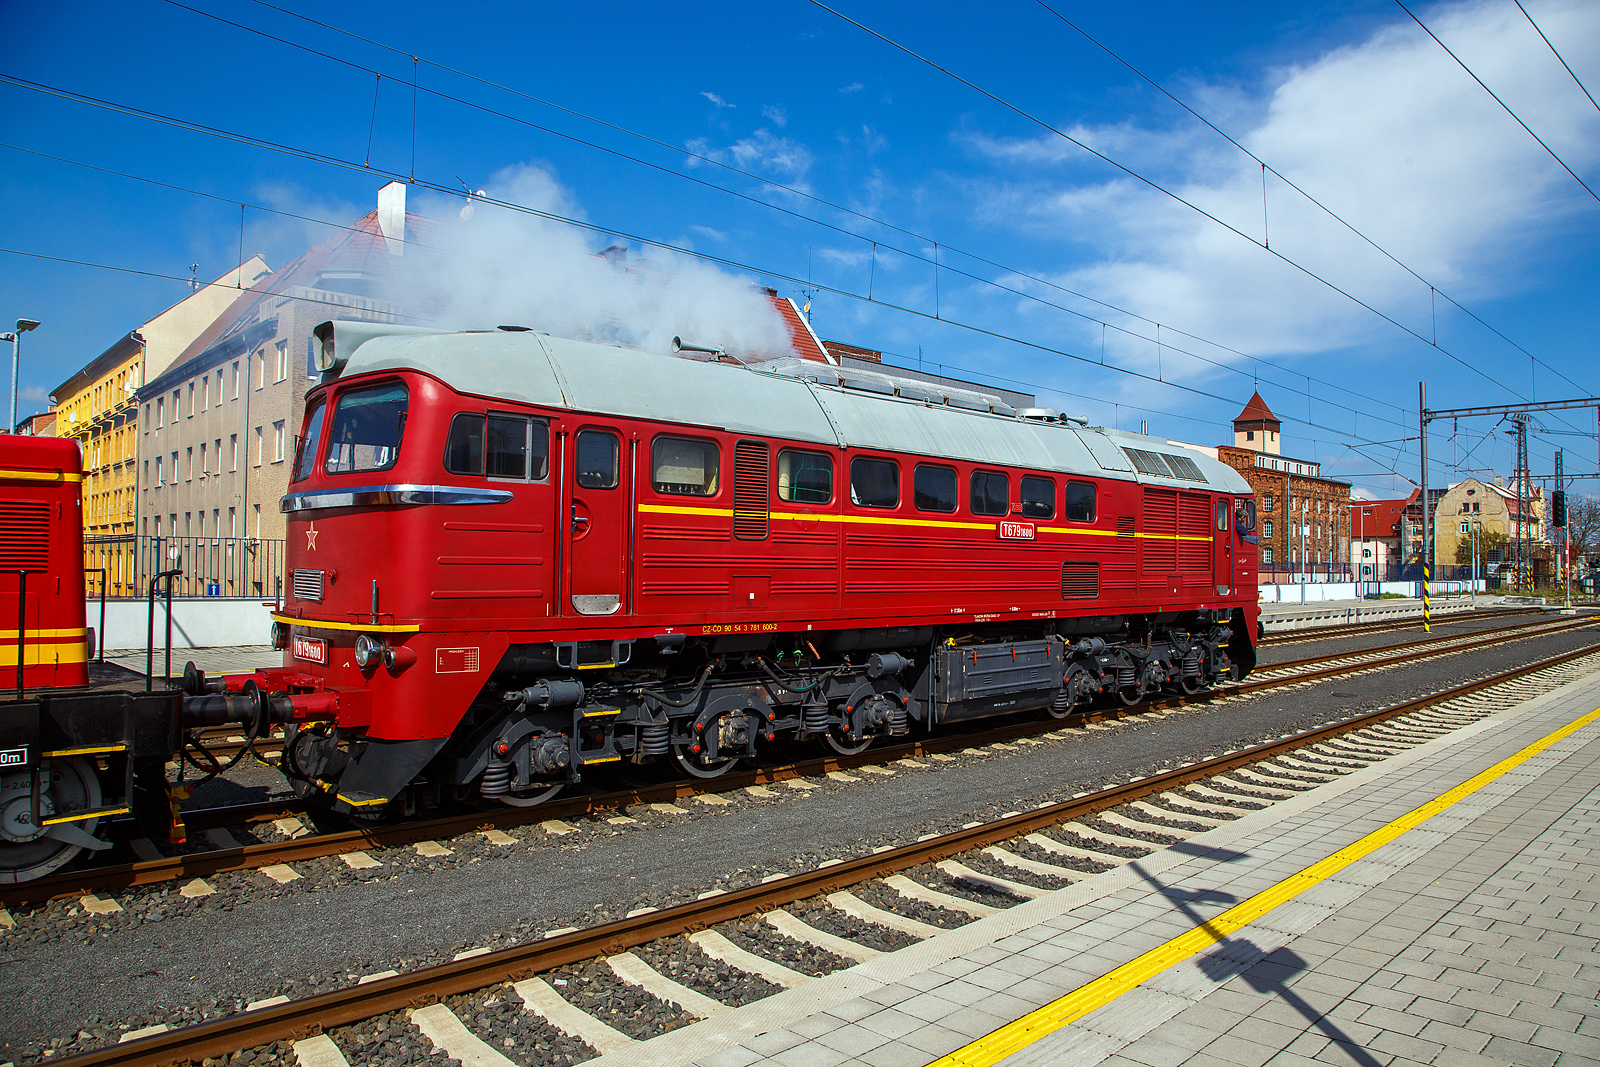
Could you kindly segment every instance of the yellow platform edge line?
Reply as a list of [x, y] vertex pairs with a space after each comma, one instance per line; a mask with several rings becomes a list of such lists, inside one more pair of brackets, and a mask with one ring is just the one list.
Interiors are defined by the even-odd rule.
[[1564, 738], [1600, 718], [1598, 708], [1548, 734], [1477, 775], [1323, 859], [1286, 878], [1206, 922], [1007, 1025], [931, 1063], [928, 1067], [989, 1067], [1106, 1004], [1172, 966], [1195, 955], [1380, 848], [1486, 786]]

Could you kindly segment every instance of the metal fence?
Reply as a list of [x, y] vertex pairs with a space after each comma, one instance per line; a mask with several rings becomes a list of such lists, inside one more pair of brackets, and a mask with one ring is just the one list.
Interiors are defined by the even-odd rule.
[[[227, 538], [184, 536], [121, 535], [86, 539], [84, 563], [87, 570], [104, 569], [107, 596], [113, 598], [144, 598], [152, 576], [163, 571], [181, 568], [183, 573], [173, 582], [174, 597], [206, 597], [275, 599], [281, 596], [285, 553], [283, 539]], [[99, 574], [89, 574], [87, 594], [99, 595]]]

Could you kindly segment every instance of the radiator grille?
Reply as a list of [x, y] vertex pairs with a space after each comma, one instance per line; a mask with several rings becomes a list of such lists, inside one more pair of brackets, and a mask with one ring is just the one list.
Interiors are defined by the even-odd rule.
[[48, 569], [50, 503], [46, 502], [0, 501], [0, 570], [17, 570], [40, 571]]
[[1084, 600], [1098, 598], [1100, 591], [1100, 565], [1098, 561], [1063, 561], [1061, 573], [1061, 595], [1064, 600]]
[[320, 570], [294, 570], [292, 577], [293, 596], [300, 601], [323, 601], [325, 572]]
[[735, 537], [741, 539], [762, 540], [768, 536], [770, 507], [769, 488], [769, 447], [765, 442], [739, 441], [735, 447], [735, 477], [733, 511], [733, 528]]

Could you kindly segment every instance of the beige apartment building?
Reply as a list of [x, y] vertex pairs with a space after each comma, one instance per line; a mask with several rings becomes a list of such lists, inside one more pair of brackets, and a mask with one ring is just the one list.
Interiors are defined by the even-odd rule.
[[[161, 373], [250, 286], [269, 270], [264, 260], [257, 255], [213, 281], [197, 288], [188, 296], [119, 339], [52, 392], [56, 435], [78, 441], [84, 466], [83, 503], [86, 569], [104, 569], [108, 596], [138, 596], [136, 531], [138, 435], [136, 421], [138, 387], [152, 375]], [[89, 591], [99, 592], [98, 575], [89, 575]]]
[[285, 524], [277, 504], [286, 491], [307, 391], [315, 385], [312, 329], [328, 319], [398, 322], [400, 306], [366, 294], [378, 291], [393, 258], [403, 254], [401, 226], [409, 233], [431, 221], [404, 214], [402, 186], [397, 213], [393, 188], [380, 193], [380, 209], [359, 220], [340, 236], [312, 249], [281, 270], [264, 276], [139, 391], [138, 532], [152, 557], [145, 569], [182, 565], [184, 573], [176, 588], [180, 595], [273, 598], [279, 594]]

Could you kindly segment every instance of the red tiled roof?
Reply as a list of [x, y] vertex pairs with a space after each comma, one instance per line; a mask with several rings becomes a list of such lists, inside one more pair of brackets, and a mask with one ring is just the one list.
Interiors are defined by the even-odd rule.
[[1414, 489], [1410, 496], [1405, 499], [1357, 501], [1350, 502], [1350, 531], [1355, 537], [1381, 538], [1399, 536], [1401, 529], [1401, 522], [1408, 505], [1418, 500], [1420, 493]]
[[768, 289], [766, 293], [774, 308], [783, 319], [789, 334], [792, 348], [800, 358], [826, 363], [831, 363], [821, 344], [791, 299], [778, 296], [775, 291]]
[[1233, 420], [1236, 426], [1240, 423], [1259, 423], [1266, 422], [1275, 427], [1281, 426], [1280, 420], [1273, 414], [1257, 391], [1253, 395], [1240, 414]]

